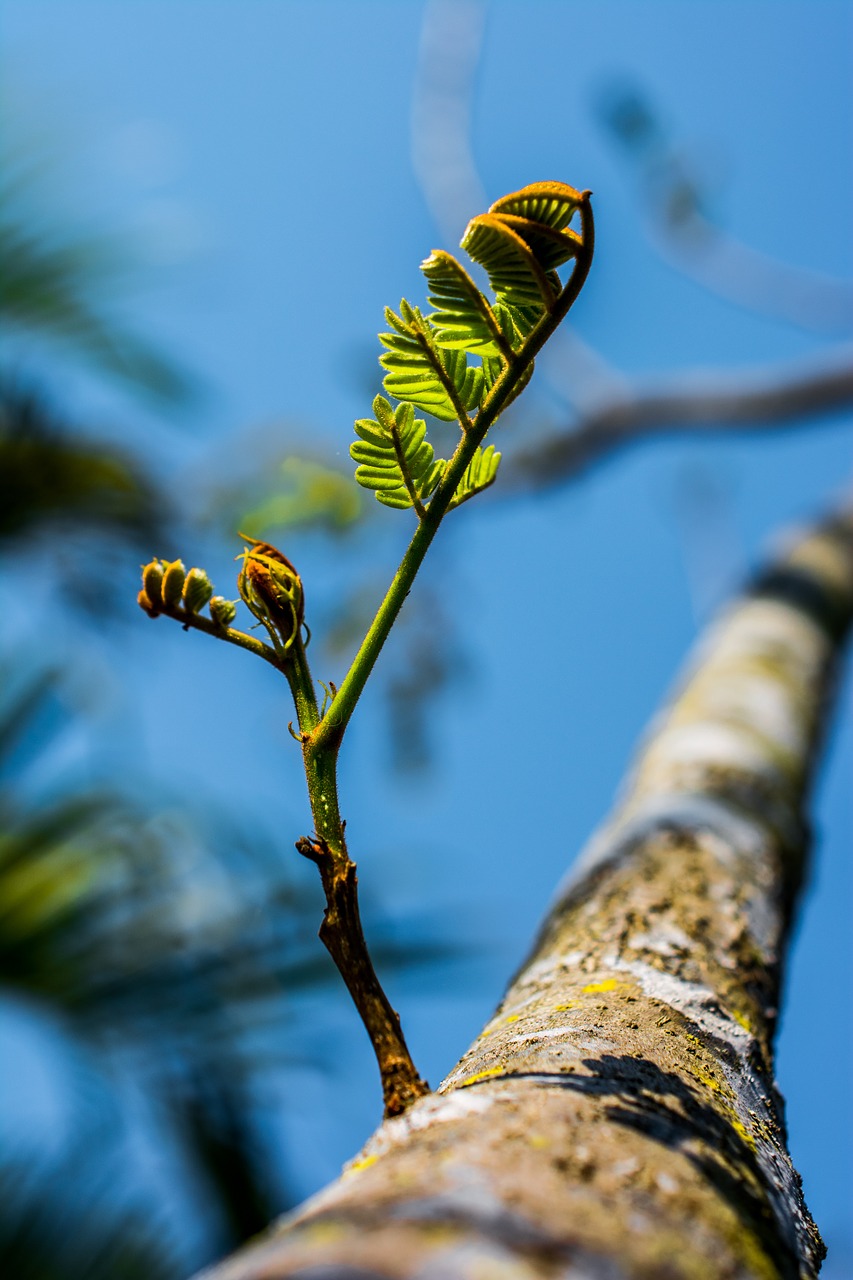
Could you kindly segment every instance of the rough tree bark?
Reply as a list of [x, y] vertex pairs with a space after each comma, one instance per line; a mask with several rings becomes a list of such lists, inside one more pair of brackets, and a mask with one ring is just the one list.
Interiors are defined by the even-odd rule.
[[247, 1249], [207, 1274], [216, 1280], [367, 1280], [371, 1277], [416, 1277], [420, 1280], [589, 1280], [813, 1277], [824, 1251], [786, 1148], [781, 1100], [774, 1086], [772, 1047], [786, 939], [806, 860], [808, 837], [803, 808], [840, 645], [853, 611], [853, 516], [833, 519], [793, 542], [709, 632], [670, 704], [650, 731], [616, 812], [593, 840], [550, 913], [532, 952], [494, 1017], [439, 1090], [378, 1130], [341, 1178]]

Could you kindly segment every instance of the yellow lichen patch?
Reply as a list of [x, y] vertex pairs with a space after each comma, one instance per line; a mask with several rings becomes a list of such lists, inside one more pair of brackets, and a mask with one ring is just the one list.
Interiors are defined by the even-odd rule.
[[583, 994], [603, 993], [613, 991], [626, 985], [615, 978], [611, 978], [588, 984], [582, 988]]
[[456, 1087], [462, 1088], [484, 1079], [506, 1074], [505, 1068], [501, 1066], [486, 1069], [462, 1080]]
[[374, 1154], [352, 1162], [344, 1170], [344, 1176], [362, 1171], [372, 1166], [377, 1161], [378, 1156]]
[[763, 1246], [754, 1232], [745, 1227], [743, 1223], [739, 1221], [736, 1238], [732, 1242], [733, 1248], [742, 1258], [750, 1273], [760, 1280], [778, 1280], [779, 1273], [777, 1268], [768, 1256]]
[[326, 1221], [322, 1221], [314, 1223], [309, 1223], [305, 1229], [305, 1235], [315, 1244], [332, 1243], [346, 1234], [346, 1229], [340, 1222]]
[[553, 1011], [560, 1011], [558, 1012], [568, 1011], [579, 1006], [580, 1001], [569, 1001], [565, 1003], [559, 1004], [553, 1006]]
[[745, 1144], [755, 1153], [757, 1149], [755, 1140], [752, 1134], [741, 1121], [733, 1112], [730, 1116], [731, 1126]]
[[586, 995], [613, 993], [628, 996], [635, 997], [638, 989], [634, 983], [616, 978], [608, 978], [589, 983], [581, 989], [581, 994]]
[[481, 1034], [481, 1038], [492, 1034], [505, 1025], [519, 1021], [523, 1015], [520, 1014], [511, 1014], [504, 1017], [496, 1017], [486, 1026]]
[[715, 1094], [720, 1094], [722, 1091], [722, 1087], [718, 1081], [713, 1077], [697, 1069], [689, 1069], [690, 1074], [710, 1091]]
[[547, 1148], [550, 1144], [549, 1139], [540, 1134], [534, 1134], [529, 1137], [529, 1143], [533, 1148], [538, 1149]]
[[731, 1015], [749, 1034], [753, 1034], [753, 1029], [752, 1024], [746, 1016], [734, 1008], [731, 1013]]

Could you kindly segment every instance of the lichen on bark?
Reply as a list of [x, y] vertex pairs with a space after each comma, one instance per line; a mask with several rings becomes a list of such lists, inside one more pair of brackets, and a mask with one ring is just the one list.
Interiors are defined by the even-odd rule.
[[773, 1043], [787, 935], [809, 848], [803, 809], [841, 641], [853, 611], [853, 523], [839, 516], [793, 542], [710, 632], [664, 713], [651, 728], [615, 813], [590, 844], [559, 894], [533, 949], [495, 1015], [438, 1091], [381, 1127], [339, 1180], [251, 1247], [210, 1274], [218, 1279], [417, 1277], [421, 1280], [622, 1280], [809, 1280], [819, 1269], [823, 1248], [787, 1152], [782, 1104], [773, 1079]]

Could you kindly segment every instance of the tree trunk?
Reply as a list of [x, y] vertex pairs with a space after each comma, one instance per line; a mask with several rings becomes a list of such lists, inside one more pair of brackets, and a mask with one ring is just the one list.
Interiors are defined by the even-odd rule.
[[439, 1090], [381, 1127], [339, 1179], [256, 1243], [209, 1273], [211, 1280], [368, 1280], [372, 1277], [470, 1280], [702, 1280], [815, 1276], [824, 1251], [786, 1149], [781, 1100], [774, 1085], [772, 1045], [787, 934], [806, 859], [808, 836], [802, 810], [839, 647], [853, 609], [853, 520], [835, 518], [792, 543], [709, 633], [670, 704], [652, 727], [615, 813], [592, 841], [550, 913], [532, 952], [494, 1017]]

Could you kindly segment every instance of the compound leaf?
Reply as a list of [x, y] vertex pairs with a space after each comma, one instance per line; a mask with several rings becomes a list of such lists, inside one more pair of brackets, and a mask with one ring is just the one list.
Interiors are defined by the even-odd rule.
[[350, 448], [351, 457], [359, 464], [354, 475], [363, 487], [373, 490], [378, 501], [389, 506], [402, 508], [417, 506], [431, 495], [439, 481], [446, 465], [444, 460], [435, 460], [433, 447], [426, 439], [426, 422], [415, 418], [412, 403], [400, 403], [395, 412], [383, 397], [377, 396], [373, 405], [376, 418], [356, 420], [355, 430], [359, 438]]
[[388, 371], [382, 385], [389, 394], [446, 421], [458, 421], [461, 407], [466, 413], [478, 406], [482, 395], [482, 374], [480, 370], [469, 369], [464, 351], [443, 349], [438, 346], [430, 322], [416, 309], [409, 306], [404, 300], [401, 304], [401, 316], [388, 307], [384, 313], [392, 331], [378, 335], [387, 350], [380, 358], [380, 364]]

